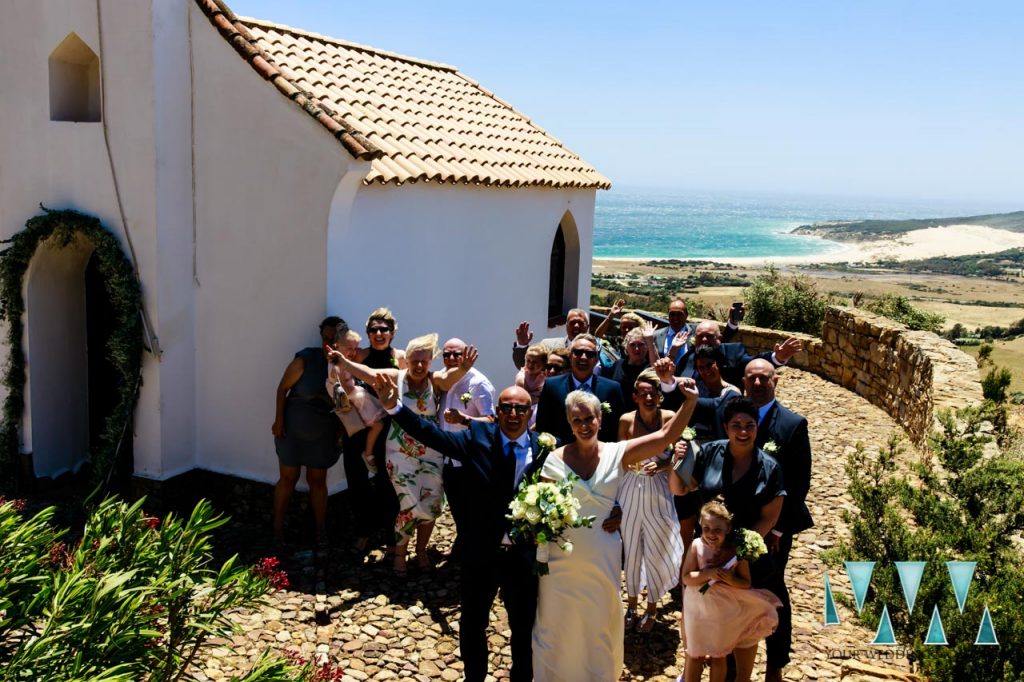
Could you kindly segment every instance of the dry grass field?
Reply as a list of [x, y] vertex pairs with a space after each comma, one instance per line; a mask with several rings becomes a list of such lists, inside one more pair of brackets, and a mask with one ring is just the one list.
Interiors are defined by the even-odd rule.
[[[1008, 368], [1013, 374], [1013, 382], [1010, 389], [1011, 392], [1024, 391], [1024, 336], [1010, 341], [993, 341], [992, 361], [995, 365]], [[979, 346], [967, 346], [962, 349], [974, 357], [978, 355]]]

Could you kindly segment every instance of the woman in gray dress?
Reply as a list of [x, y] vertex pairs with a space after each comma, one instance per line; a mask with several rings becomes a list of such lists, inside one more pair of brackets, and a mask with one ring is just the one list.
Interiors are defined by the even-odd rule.
[[328, 371], [328, 364], [325, 346], [334, 347], [337, 330], [345, 327], [343, 319], [331, 315], [320, 324], [321, 346], [299, 350], [287, 367], [277, 389], [275, 420], [272, 427], [279, 464], [279, 479], [275, 487], [273, 531], [275, 544], [283, 542], [284, 524], [290, 498], [299, 479], [302, 467], [306, 467], [306, 478], [316, 531], [317, 545], [326, 545], [327, 485], [327, 470], [338, 461], [340, 454], [337, 443], [338, 421], [332, 412], [333, 402], [325, 387]]

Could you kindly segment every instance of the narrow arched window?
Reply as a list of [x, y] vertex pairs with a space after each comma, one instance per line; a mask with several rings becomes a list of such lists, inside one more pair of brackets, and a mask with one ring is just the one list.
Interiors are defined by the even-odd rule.
[[556, 229], [551, 247], [549, 271], [548, 327], [554, 327], [564, 323], [569, 310], [577, 306], [578, 290], [580, 249], [579, 237], [575, 221], [570, 213], [566, 212]]
[[50, 121], [99, 122], [101, 116], [99, 62], [98, 56], [72, 31], [52, 52], [49, 59]]

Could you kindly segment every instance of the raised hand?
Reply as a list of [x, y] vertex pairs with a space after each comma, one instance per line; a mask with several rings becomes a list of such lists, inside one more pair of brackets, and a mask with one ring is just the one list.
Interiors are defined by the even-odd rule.
[[653, 365], [653, 367], [657, 373], [660, 381], [663, 383], [673, 383], [675, 379], [674, 375], [675, 369], [675, 364], [670, 356], [657, 360]]
[[785, 363], [803, 349], [802, 342], [794, 337], [790, 337], [781, 343], [775, 345], [774, 350], [776, 357], [780, 363]]
[[622, 312], [626, 304], [625, 300], [619, 297], [614, 303], [610, 309], [609, 316], [613, 318], [618, 317]]
[[468, 371], [474, 364], [478, 358], [479, 354], [478, 350], [474, 346], [470, 345], [465, 348], [460, 360], [460, 367]]
[[678, 351], [687, 345], [689, 338], [689, 328], [685, 328], [674, 335], [670, 348], [669, 355], [674, 358]]
[[641, 327], [642, 334], [645, 342], [649, 341], [653, 341], [654, 336], [656, 331], [655, 325], [650, 321], [645, 321]]
[[678, 440], [673, 447], [672, 464], [674, 465], [686, 457], [689, 447], [689, 443], [684, 440]]
[[519, 346], [527, 346], [532, 342], [533, 334], [530, 330], [529, 323], [524, 321], [520, 323], [516, 329], [516, 339]]
[[695, 380], [691, 378], [682, 377], [684, 378], [678, 378], [677, 381], [686, 401], [696, 401], [699, 396], [699, 391]]
[[398, 404], [398, 388], [394, 379], [385, 373], [377, 373], [375, 380], [375, 388], [382, 406], [386, 410], [391, 410]]

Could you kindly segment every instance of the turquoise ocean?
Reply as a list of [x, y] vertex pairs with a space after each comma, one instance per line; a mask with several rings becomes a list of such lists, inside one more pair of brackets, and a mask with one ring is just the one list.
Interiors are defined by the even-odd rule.
[[915, 200], [769, 195], [625, 187], [597, 193], [595, 216], [594, 258], [658, 258], [709, 259], [733, 257], [752, 257], [763, 258], [825, 255], [842, 249], [839, 244], [821, 238], [788, 234], [795, 227], [820, 221], [841, 220], [929, 218], [966, 216], [1020, 210], [1011, 206], [982, 202], [935, 200]]

